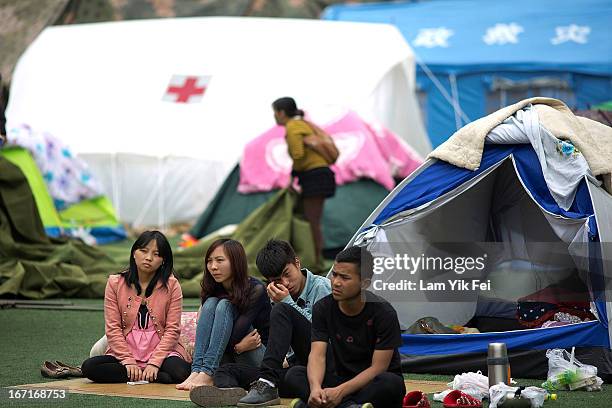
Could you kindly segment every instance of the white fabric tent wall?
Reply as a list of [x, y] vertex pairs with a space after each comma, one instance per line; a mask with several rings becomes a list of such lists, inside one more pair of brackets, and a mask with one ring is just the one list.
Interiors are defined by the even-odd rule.
[[[601, 243], [601, 252], [603, 260], [602, 264], [603, 268], [603, 273], [606, 278], [605, 282], [606, 298], [610, 299], [610, 294], [612, 294], [612, 251], [609, 250], [612, 243], [612, 197], [602, 188], [589, 183], [588, 185], [592, 200], [595, 214], [598, 220], [607, 220], [608, 222], [603, 225], [598, 224], [598, 231]], [[605, 303], [608, 319], [608, 327], [610, 339], [612, 339], [612, 300]]]
[[[393, 255], [394, 247], [400, 244], [402, 252], [417, 258], [422, 252], [432, 256], [430, 243], [451, 242], [485, 242], [491, 212], [496, 215], [494, 224], [501, 234], [501, 239], [518, 259], [526, 260], [529, 265], [525, 270], [505, 264], [498, 265], [486, 276], [493, 281], [493, 290], [486, 295], [500, 304], [513, 302], [522, 297], [573, 275], [575, 265], [570, 252], [563, 254], [555, 251], [554, 262], [550, 261], [552, 248], [559, 249], [554, 243], [561, 243], [570, 235], [583, 249], [589, 238], [581, 237], [581, 226], [585, 225], [587, 219], [577, 220], [548, 215], [529, 195], [521, 184], [511, 159], [507, 158], [456, 189], [426, 205], [400, 213], [368, 233], [356, 234], [348, 245], [368, 243], [368, 249], [375, 255]], [[407, 327], [422, 316], [434, 316], [444, 323], [464, 325], [474, 314], [478, 307], [477, 297], [470, 293], [462, 302], [445, 303], [444, 296], [439, 299], [434, 298], [441, 294], [413, 291], [405, 300], [394, 298], [390, 300], [396, 309], [402, 327]], [[595, 210], [602, 247], [604, 275], [609, 278], [611, 271], [607, 269], [612, 263], [608, 249], [612, 215], [610, 209], [612, 200], [602, 188], [596, 186], [587, 178], [589, 189]], [[393, 196], [404, 188], [417, 175], [413, 174], [398, 186], [369, 217], [359, 230], [371, 224]], [[551, 242], [550, 248], [534, 243]], [[611, 302], [607, 302], [607, 312], [611, 313]], [[429, 160], [422, 167], [430, 166], [433, 160]], [[606, 287], [606, 300], [611, 289]], [[571, 238], [566, 240], [565, 244], [572, 242]]]
[[[46, 131], [60, 138], [91, 164], [117, 208], [122, 221], [147, 225], [193, 220], [205, 208], [223, 179], [238, 159], [245, 143], [273, 125], [271, 102], [281, 96], [294, 96], [302, 108], [325, 111], [325, 106], [350, 108], [374, 117], [405, 140], [423, 156], [432, 149], [422, 124], [414, 91], [414, 59], [412, 51], [396, 28], [391, 25], [302, 20], [214, 17], [210, 18], [165, 19], [48, 27], [31, 45], [20, 59], [13, 78], [7, 116], [9, 128], [25, 123], [38, 131]], [[210, 76], [209, 86], [200, 103], [179, 104], [161, 100], [172, 75]], [[153, 187], [159, 190], [158, 203], [147, 206]], [[194, 165], [178, 165], [183, 160]]]
[[208, 199], [215, 192], [211, 187], [222, 183], [225, 177], [222, 161], [207, 161], [186, 157], [171, 156], [157, 157], [126, 153], [116, 154], [81, 154], [103, 185], [109, 187], [107, 194], [114, 204], [117, 213], [136, 217], [129, 221], [135, 225], [153, 225], [164, 226], [176, 219], [169, 218], [177, 214], [187, 219], [195, 218], [201, 214], [195, 211], [202, 206], [195, 200]]

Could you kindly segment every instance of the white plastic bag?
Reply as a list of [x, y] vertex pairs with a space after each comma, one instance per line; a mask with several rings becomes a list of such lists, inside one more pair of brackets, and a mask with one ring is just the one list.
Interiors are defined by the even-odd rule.
[[447, 384], [448, 387], [454, 390], [459, 390], [481, 400], [488, 397], [489, 393], [488, 377], [482, 375], [481, 371], [477, 371], [476, 373], [472, 372], [464, 373], [455, 376], [453, 382]]
[[433, 400], [436, 401], [443, 402], [444, 398], [451, 392], [454, 390], [448, 389], [438, 393], [434, 393]]
[[[520, 387], [512, 387], [502, 383], [495, 385], [490, 388], [490, 401], [489, 408], [497, 408], [497, 405], [505, 401], [506, 394], [509, 392], [515, 393]], [[520, 392], [522, 397], [530, 400], [531, 406], [533, 408], [539, 408], [543, 405], [547, 395], [547, 391], [541, 388], [535, 387], [527, 387]]]
[[594, 383], [584, 388], [589, 391], [600, 390], [603, 382], [597, 375], [597, 367], [582, 363], [574, 358], [574, 347], [571, 354], [564, 349], [551, 349], [547, 350], [546, 355], [548, 359], [549, 370], [548, 371], [547, 380], [541, 386], [549, 390], [564, 390], [570, 388], [570, 384], [578, 382], [586, 378], [595, 377]]

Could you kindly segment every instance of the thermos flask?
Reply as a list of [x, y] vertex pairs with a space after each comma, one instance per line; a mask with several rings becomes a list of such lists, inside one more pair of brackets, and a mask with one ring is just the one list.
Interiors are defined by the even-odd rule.
[[511, 377], [510, 374], [510, 367], [507, 352], [506, 343], [490, 343], [488, 346], [488, 352], [487, 359], [488, 373], [489, 387], [497, 384], [501, 382], [508, 385]]

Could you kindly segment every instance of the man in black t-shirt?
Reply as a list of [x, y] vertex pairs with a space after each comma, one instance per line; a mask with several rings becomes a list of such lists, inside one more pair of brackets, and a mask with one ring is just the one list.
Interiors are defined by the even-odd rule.
[[[384, 408], [401, 407], [405, 391], [398, 348], [401, 344], [401, 335], [396, 312], [387, 301], [365, 290], [369, 286], [373, 269], [373, 260], [370, 252], [358, 247], [349, 247], [336, 256], [331, 278], [332, 294], [322, 299], [314, 306], [312, 319], [311, 348], [307, 367], [297, 366], [290, 369], [285, 378], [286, 385], [300, 398], [293, 401], [291, 406], [295, 408], [308, 406], [317, 408], [340, 407], [371, 407]], [[326, 373], [326, 352], [328, 345], [332, 349], [335, 365], [335, 373]]]

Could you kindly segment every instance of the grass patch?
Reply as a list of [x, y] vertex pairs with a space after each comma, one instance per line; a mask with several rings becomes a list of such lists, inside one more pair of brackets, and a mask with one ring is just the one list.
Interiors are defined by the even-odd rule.
[[[53, 381], [40, 376], [40, 366], [44, 360], [60, 360], [68, 363], [79, 364], [89, 355], [90, 348], [104, 333], [103, 311], [40, 310], [20, 309], [1, 309], [0, 314], [0, 350], [2, 350], [2, 368], [0, 372], [0, 387], [23, 384]], [[45, 404], [34, 404], [34, 406], [75, 407], [143, 407], [184, 407], [193, 404], [182, 401], [156, 400], [143, 400], [132, 398], [110, 397], [76, 394], [70, 394], [66, 402]], [[612, 406], [612, 391], [606, 383], [603, 392], [591, 393], [580, 391], [558, 393], [559, 397], [558, 401], [545, 402], [544, 407], [555, 408], [569, 408], [582, 407], [605, 408]], [[445, 381], [452, 381], [452, 376], [426, 375], [408, 374], [410, 378], [426, 380]], [[99, 299], [66, 299], [78, 305], [101, 306], [103, 301]], [[32, 402], [18, 404], [5, 399], [0, 402], [0, 406], [32, 406]], [[518, 380], [520, 385], [540, 385], [542, 381], [536, 380]], [[186, 299], [185, 304], [195, 309], [199, 299]], [[442, 407], [442, 403], [434, 402], [432, 407]]]

